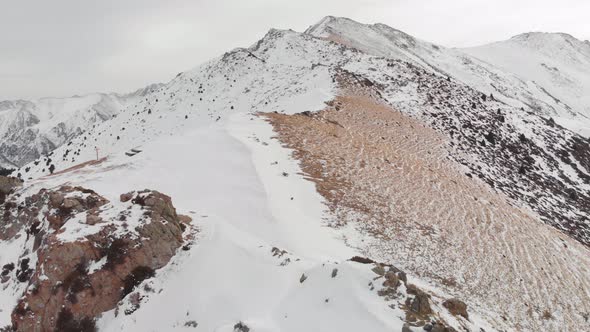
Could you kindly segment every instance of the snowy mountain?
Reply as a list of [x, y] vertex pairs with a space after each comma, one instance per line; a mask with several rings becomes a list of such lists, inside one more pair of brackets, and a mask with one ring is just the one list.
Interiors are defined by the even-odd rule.
[[0, 323], [18, 329], [129, 331], [462, 331], [574, 331], [587, 329], [590, 309], [590, 140], [559, 125], [549, 114], [575, 117], [524, 79], [461, 51], [428, 44], [384, 25], [364, 25], [347, 19], [328, 17], [303, 33], [273, 29], [251, 47], [236, 49], [180, 75], [120, 111], [118, 115], [87, 128], [85, 132], [14, 172], [24, 183], [0, 179], [2, 197], [0, 237]]
[[4, 101], [0, 102], [0, 168], [12, 168], [19, 167], [48, 153], [96, 124], [111, 118], [128, 105], [136, 102], [152, 90], [157, 89], [159, 85], [155, 84], [128, 94], [95, 94], [65, 98], [44, 98], [28, 101], [24, 100]]
[[460, 49], [451, 49], [417, 39], [403, 32], [382, 24], [365, 25], [345, 18], [328, 17], [308, 29], [306, 33], [345, 44], [370, 54], [411, 62], [431, 72], [452, 77], [486, 94], [493, 94], [495, 98], [516, 107], [522, 107], [538, 114], [553, 118], [562, 125], [587, 137], [590, 136], [590, 114], [588, 110], [590, 106], [590, 87], [589, 81], [590, 45], [565, 34], [540, 34], [531, 33], [517, 36], [508, 41], [474, 48]]

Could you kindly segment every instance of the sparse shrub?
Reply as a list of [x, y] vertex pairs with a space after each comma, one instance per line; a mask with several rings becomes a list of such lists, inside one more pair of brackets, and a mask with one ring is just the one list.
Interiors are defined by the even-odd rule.
[[546, 309], [545, 309], [542, 314], [542, 318], [546, 320], [553, 319], [553, 317], [551, 313]]
[[121, 298], [123, 298], [127, 295], [132, 292], [135, 287], [145, 280], [154, 276], [156, 272], [151, 268], [147, 266], [138, 266], [125, 278], [124, 283], [124, 288], [122, 293]]
[[198, 324], [195, 320], [191, 320], [186, 322], [185, 322], [184, 326], [187, 327], [191, 327], [195, 328], [199, 325]]
[[2, 271], [1, 276], [5, 276], [9, 274], [10, 272], [14, 270], [15, 266], [15, 264], [13, 263], [7, 263], [9, 264], [5, 264], [2, 268]]
[[125, 240], [121, 239], [115, 239], [107, 247], [102, 250], [102, 257], [106, 256], [108, 261], [102, 266], [106, 269], [113, 270], [116, 265], [122, 264], [125, 260], [125, 256], [127, 252], [127, 244]]
[[27, 231], [27, 233], [32, 235], [36, 235], [38, 234], [40, 230], [39, 225], [40, 227], [40, 222], [38, 221], [34, 221], [36, 222], [33, 222]]
[[29, 264], [30, 258], [26, 258], [21, 260], [20, 264], [20, 268], [18, 269], [16, 273], [17, 279], [19, 282], [27, 282], [30, 278], [33, 272], [33, 270], [29, 268]]
[[80, 262], [82, 263], [77, 264], [74, 270], [66, 277], [61, 286], [67, 293], [66, 298], [69, 302], [73, 304], [77, 303], [77, 294], [82, 291], [86, 289], [93, 289], [89, 279], [87, 271], [87, 264], [84, 262]]
[[80, 320], [76, 320], [70, 310], [64, 307], [59, 314], [57, 318], [56, 325], [56, 331], [65, 332], [97, 332], [96, 322], [93, 318], [85, 317]]
[[22, 317], [26, 315], [30, 310], [30, 309], [26, 304], [26, 303], [22, 301], [18, 303], [13, 312], [15, 314]]
[[136, 196], [136, 197], [131, 200], [132, 204], [136, 204], [141, 206], [145, 206], [145, 198], [139, 195]]
[[234, 332], [249, 332], [250, 330], [250, 329], [247, 325], [240, 321], [234, 325]]

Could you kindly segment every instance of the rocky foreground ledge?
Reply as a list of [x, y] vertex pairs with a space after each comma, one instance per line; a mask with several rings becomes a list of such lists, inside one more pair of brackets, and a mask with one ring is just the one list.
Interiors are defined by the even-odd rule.
[[23, 198], [16, 194], [8, 195], [0, 208], [0, 240], [9, 243], [9, 248], [18, 252], [14, 261], [0, 262], [0, 288], [22, 295], [12, 313], [12, 326], [4, 328], [19, 331], [95, 331], [95, 320], [98, 315], [114, 308], [144, 280], [153, 276], [156, 270], [166, 265], [184, 243], [183, 233], [191, 219], [177, 214], [170, 197], [156, 191], [148, 190], [123, 194], [118, 202], [110, 202], [92, 190], [79, 187], [64, 186], [55, 190], [42, 189], [36, 194]]

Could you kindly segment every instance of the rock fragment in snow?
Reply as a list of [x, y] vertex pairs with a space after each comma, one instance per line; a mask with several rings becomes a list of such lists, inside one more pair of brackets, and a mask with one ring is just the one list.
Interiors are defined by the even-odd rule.
[[456, 316], [461, 316], [467, 319], [468, 319], [467, 306], [464, 302], [458, 299], [454, 298], [453, 298], [443, 302], [443, 306], [448, 309], [450, 313]]
[[249, 332], [250, 330], [250, 329], [247, 325], [240, 321], [234, 325], [234, 332]]
[[308, 277], [304, 274], [302, 274], [299, 280], [300, 283], [303, 283]]

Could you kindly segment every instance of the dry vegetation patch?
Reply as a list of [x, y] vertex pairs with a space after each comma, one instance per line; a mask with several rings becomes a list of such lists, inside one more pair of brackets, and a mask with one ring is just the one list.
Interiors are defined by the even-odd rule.
[[[588, 250], [577, 242], [541, 222], [529, 212], [516, 207], [504, 196], [492, 190], [485, 184], [465, 174], [461, 167], [449, 159], [444, 137], [418, 121], [387, 106], [370, 90], [370, 83], [354, 82], [354, 78], [346, 82], [347, 88], [321, 112], [290, 115], [271, 113], [262, 115], [273, 125], [280, 141], [293, 151], [294, 157], [300, 160], [303, 172], [325, 198], [334, 218], [334, 228], [350, 222], [373, 239], [364, 249], [373, 257], [391, 262], [412, 273], [436, 281], [468, 301], [496, 313], [499, 326], [507, 325], [526, 330], [556, 330], [586, 326], [585, 318], [590, 310], [590, 256]], [[551, 320], [544, 319], [546, 307], [556, 314]]]

